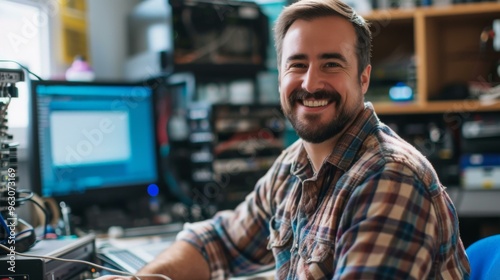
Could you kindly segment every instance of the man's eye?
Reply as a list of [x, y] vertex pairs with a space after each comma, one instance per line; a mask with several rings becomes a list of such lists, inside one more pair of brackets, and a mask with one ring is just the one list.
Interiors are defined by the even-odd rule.
[[325, 67], [331, 68], [336, 67], [341, 67], [341, 65], [339, 63], [335, 62], [329, 62], [325, 64]]
[[307, 68], [307, 65], [303, 63], [295, 63], [291, 65], [290, 68]]

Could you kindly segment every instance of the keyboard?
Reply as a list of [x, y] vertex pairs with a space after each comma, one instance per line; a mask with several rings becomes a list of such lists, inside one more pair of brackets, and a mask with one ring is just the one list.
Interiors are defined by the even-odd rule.
[[125, 270], [129, 272], [134, 273], [147, 264], [147, 262], [138, 256], [131, 252], [125, 249], [114, 249], [106, 252], [105, 257], [111, 261], [115, 266]]
[[167, 237], [164, 237], [160, 240], [152, 241], [151, 243], [143, 244], [136, 244], [130, 243], [130, 246], [125, 247], [123, 244], [119, 246], [108, 245], [99, 249], [98, 252], [98, 257], [106, 263], [110, 264], [118, 269], [131, 273], [135, 273], [171, 245], [175, 239], [175, 235]]

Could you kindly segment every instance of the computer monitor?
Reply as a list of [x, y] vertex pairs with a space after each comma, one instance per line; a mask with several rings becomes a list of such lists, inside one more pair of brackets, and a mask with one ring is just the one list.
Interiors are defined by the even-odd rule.
[[[31, 112], [30, 123], [32, 182], [34, 191], [43, 197], [51, 197], [58, 201], [63, 201], [71, 207], [76, 223], [88, 228], [105, 228], [110, 225], [136, 226], [138, 221], [146, 221], [149, 214], [148, 204], [158, 193], [159, 170], [157, 148], [155, 138], [155, 121], [152, 89], [144, 84], [119, 82], [72, 82], [51, 80], [53, 81], [31, 81]], [[111, 215], [107, 215], [110, 211], [116, 211]]]
[[189, 1], [181, 0], [144, 0], [139, 2], [131, 11], [127, 18], [129, 45], [129, 59], [126, 65], [127, 75], [131, 77], [140, 77], [143, 73], [136, 70], [153, 65], [155, 69], [167, 72], [190, 72], [207, 74], [222, 73], [226, 75], [241, 74], [250, 75], [265, 70], [267, 56], [269, 20], [262, 10], [260, 6], [252, 1], [235, 1], [227, 0], [221, 1], [193, 0]]

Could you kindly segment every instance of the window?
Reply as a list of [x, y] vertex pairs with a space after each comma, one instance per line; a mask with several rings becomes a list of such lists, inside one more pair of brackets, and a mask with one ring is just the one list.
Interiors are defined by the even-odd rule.
[[[48, 75], [50, 67], [49, 35], [51, 15], [53, 17], [56, 10], [50, 8], [50, 1], [42, 5], [33, 0], [13, 0], [11, 1], [0, 1], [0, 34], [2, 38], [0, 46], [0, 60], [11, 60], [19, 63], [26, 67], [32, 72], [42, 77]], [[8, 117], [9, 133], [13, 134], [15, 142], [19, 143], [18, 158], [23, 161], [27, 156], [26, 150], [27, 144], [27, 130], [29, 115], [28, 103], [29, 97], [29, 87], [27, 82], [20, 82], [16, 84], [19, 97], [11, 99], [8, 111]], [[0, 68], [19, 68], [19, 66], [11, 62], [0, 62]], [[26, 74], [25, 81], [31, 77]]]
[[[48, 40], [48, 35], [50, 14], [34, 1], [21, 1], [0, 1], [0, 11], [2, 43], [0, 45], [0, 60], [13, 60], [23, 65], [33, 72], [40, 76], [46, 73], [49, 68], [47, 64], [49, 55]], [[19, 132], [18, 127], [25, 128], [28, 124], [28, 99], [29, 95], [27, 82], [20, 82], [16, 84], [19, 94], [19, 98], [13, 98], [9, 107], [9, 125], [14, 133]], [[0, 62], [0, 68], [19, 68], [16, 64], [8, 62]], [[24, 139], [19, 139], [14, 135], [16, 142], [24, 142]]]

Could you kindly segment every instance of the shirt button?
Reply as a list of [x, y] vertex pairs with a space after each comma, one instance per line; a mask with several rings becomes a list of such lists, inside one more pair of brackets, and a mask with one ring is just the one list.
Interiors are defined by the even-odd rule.
[[299, 246], [298, 242], [297, 244], [296, 242], [294, 245], [294, 248], [298, 248]]
[[312, 260], [312, 258], [308, 258], [307, 261], [307, 262], [311, 262]]

